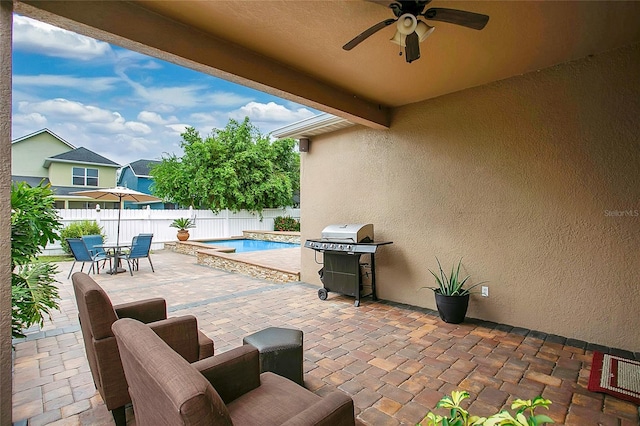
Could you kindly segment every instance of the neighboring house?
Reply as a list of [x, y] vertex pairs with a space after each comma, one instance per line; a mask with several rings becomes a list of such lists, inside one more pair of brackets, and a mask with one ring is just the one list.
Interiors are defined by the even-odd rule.
[[[150, 171], [153, 166], [160, 164], [161, 161], [141, 159], [123, 166], [118, 172], [117, 184], [137, 191], [152, 195], [151, 188], [153, 181]], [[143, 203], [127, 202], [123, 203], [125, 208], [138, 209], [148, 206], [152, 209], [173, 209], [177, 208], [175, 204], [171, 203], [164, 203], [160, 201], [156, 202], [149, 202]]]
[[[12, 182], [24, 181], [33, 186], [37, 185], [42, 181], [51, 184], [55, 199], [55, 206], [60, 209], [69, 208], [73, 209], [92, 208], [98, 203], [85, 197], [70, 194], [76, 191], [116, 186], [116, 172], [120, 165], [94, 152], [83, 147], [77, 148], [47, 129], [43, 129], [37, 132], [25, 136], [12, 141]], [[118, 208], [117, 203], [109, 202], [101, 202], [101, 208]]]

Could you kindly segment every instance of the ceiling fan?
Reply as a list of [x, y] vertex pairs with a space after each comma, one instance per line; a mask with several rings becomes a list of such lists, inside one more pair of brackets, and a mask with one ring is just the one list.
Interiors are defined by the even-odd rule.
[[[344, 45], [343, 49], [349, 51], [378, 31], [396, 22], [396, 32], [391, 41], [405, 48], [405, 54], [406, 62], [410, 63], [420, 58], [419, 43], [425, 40], [435, 29], [418, 18], [422, 17], [427, 20], [439, 21], [459, 25], [477, 30], [482, 30], [489, 20], [489, 16], [467, 11], [445, 8], [431, 8], [424, 10], [426, 6], [432, 0], [397, 0], [388, 5], [396, 17], [385, 20], [374, 25], [363, 32]], [[378, 3], [381, 1], [369, 0]]]

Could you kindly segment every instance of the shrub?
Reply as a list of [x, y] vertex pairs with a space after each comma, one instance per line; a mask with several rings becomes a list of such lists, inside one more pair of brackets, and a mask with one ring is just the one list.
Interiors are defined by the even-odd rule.
[[196, 226], [194, 221], [189, 218], [178, 218], [173, 221], [170, 225], [170, 227], [178, 228], [180, 230], [186, 230], [190, 228], [194, 228]]
[[100, 235], [105, 236], [102, 232], [103, 230], [96, 221], [83, 220], [78, 222], [73, 222], [63, 229], [60, 233], [62, 249], [63, 249], [65, 253], [70, 254], [71, 252], [68, 243], [66, 242], [66, 238], [79, 238], [85, 235]]
[[279, 216], [274, 219], [274, 231], [300, 231], [300, 222], [294, 218], [287, 216]]
[[12, 337], [23, 337], [23, 330], [35, 324], [43, 325], [43, 314], [50, 315], [50, 309], [57, 309], [58, 290], [54, 284], [57, 267], [49, 262], [35, 262], [37, 257], [48, 243], [58, 240], [57, 231], [62, 227], [55, 209], [50, 185], [31, 187], [22, 181], [11, 185], [11, 259], [12, 281], [11, 285], [12, 311]]
[[472, 415], [465, 409], [461, 407], [461, 402], [465, 399], [469, 398], [469, 393], [465, 391], [452, 391], [451, 396], [446, 395], [439, 401], [436, 407], [448, 410], [450, 414], [443, 416], [429, 412], [418, 426], [534, 426], [538, 426], [555, 422], [549, 417], [542, 414], [534, 414], [535, 410], [540, 407], [548, 409], [551, 401], [538, 396], [532, 400], [527, 400], [515, 399], [511, 405], [511, 409], [515, 410], [515, 417], [505, 409], [488, 417], [483, 417]]

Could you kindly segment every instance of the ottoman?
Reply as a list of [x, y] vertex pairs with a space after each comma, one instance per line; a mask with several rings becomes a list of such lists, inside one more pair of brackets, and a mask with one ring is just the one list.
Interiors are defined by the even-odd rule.
[[269, 327], [248, 336], [243, 339], [243, 344], [249, 344], [257, 348], [259, 352], [259, 356], [261, 372], [269, 371], [289, 379], [303, 386], [303, 332], [299, 330], [273, 327]]

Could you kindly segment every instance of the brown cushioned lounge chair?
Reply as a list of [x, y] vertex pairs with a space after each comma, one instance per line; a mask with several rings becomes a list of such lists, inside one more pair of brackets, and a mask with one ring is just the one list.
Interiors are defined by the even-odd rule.
[[120, 318], [134, 318], [147, 324], [187, 362], [193, 362], [212, 356], [214, 352], [214, 342], [198, 330], [196, 317], [184, 316], [167, 319], [166, 301], [161, 298], [148, 299], [114, 306], [105, 292], [91, 277], [84, 273], [78, 272], [72, 275], [72, 279], [86, 352], [95, 385], [107, 407], [111, 411], [117, 426], [126, 425], [125, 405], [131, 402], [126, 381], [115, 338], [111, 329], [112, 324]]
[[338, 390], [322, 398], [290, 380], [270, 372], [259, 373], [259, 351], [251, 345], [245, 345], [216, 356], [190, 364], [177, 354], [145, 325], [138, 321], [130, 319], [121, 319], [113, 325], [132, 399], [137, 426], [218, 425], [285, 425], [292, 426], [307, 425], [350, 426], [355, 425], [353, 399]]

